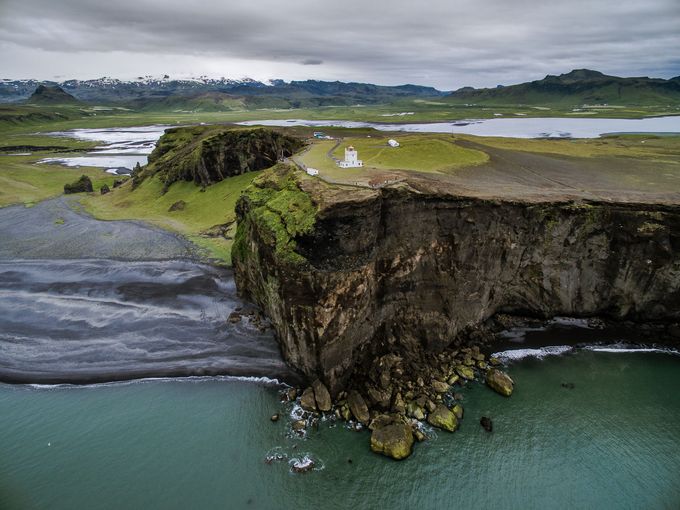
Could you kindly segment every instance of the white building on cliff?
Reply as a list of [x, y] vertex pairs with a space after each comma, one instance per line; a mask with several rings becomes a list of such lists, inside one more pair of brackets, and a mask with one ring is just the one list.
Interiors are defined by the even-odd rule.
[[363, 167], [363, 161], [358, 159], [358, 154], [353, 146], [348, 146], [345, 150], [345, 155], [344, 160], [338, 163], [341, 168], [348, 168]]

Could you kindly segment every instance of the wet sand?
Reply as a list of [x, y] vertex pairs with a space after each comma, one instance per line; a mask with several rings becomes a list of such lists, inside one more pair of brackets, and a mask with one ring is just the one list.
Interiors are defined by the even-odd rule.
[[61, 197], [29, 208], [18, 206], [0, 209], [0, 372], [0, 381], [28, 383], [86, 383], [154, 377], [218, 375], [250, 376], [294, 380], [295, 376], [283, 361], [271, 329], [262, 331], [246, 317], [234, 325], [226, 319], [238, 307], [249, 309], [238, 297], [230, 270], [200, 263], [191, 244], [176, 235], [135, 222], [123, 221], [101, 222], [77, 210], [74, 199]]

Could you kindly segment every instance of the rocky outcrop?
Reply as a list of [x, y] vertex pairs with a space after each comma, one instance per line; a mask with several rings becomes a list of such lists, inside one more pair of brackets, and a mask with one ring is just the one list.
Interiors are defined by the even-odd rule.
[[72, 183], [64, 185], [64, 193], [69, 194], [85, 192], [93, 192], [93, 185], [91, 179], [86, 175], [81, 175], [81, 177], [76, 181]]
[[148, 164], [144, 167], [135, 169], [133, 173], [136, 186], [151, 175], [157, 175], [164, 184], [165, 190], [176, 181], [191, 181], [203, 187], [219, 182], [226, 178], [271, 167], [280, 159], [288, 157], [301, 148], [303, 144], [300, 139], [269, 129], [250, 129], [209, 126], [192, 126], [168, 129], [158, 142], [155, 149], [148, 157]]
[[[680, 215], [679, 206], [575, 201], [552, 202], [479, 199], [447, 191], [424, 191], [408, 184], [376, 189], [332, 187], [283, 167], [258, 179], [237, 205], [239, 224], [233, 251], [236, 280], [240, 292], [261, 306], [274, 323], [285, 358], [310, 378], [323, 380], [334, 396], [343, 389], [353, 373], [384, 352], [438, 351], [461, 340], [483, 322], [498, 313], [522, 314], [545, 318], [559, 315], [583, 317], [599, 316], [619, 320], [673, 322], [680, 320]], [[462, 379], [473, 375], [466, 365], [455, 370]]]
[[497, 369], [493, 368], [487, 371], [486, 376], [486, 384], [498, 393], [504, 396], [511, 396], [514, 386], [513, 380], [505, 373]]
[[432, 426], [437, 427], [450, 432], [454, 432], [458, 426], [457, 417], [453, 412], [443, 405], [438, 405], [428, 416], [428, 421]]
[[411, 453], [414, 441], [412, 427], [408, 424], [398, 419], [393, 420], [389, 419], [378, 425], [372, 432], [370, 442], [371, 450], [397, 460], [403, 459], [409, 456]]

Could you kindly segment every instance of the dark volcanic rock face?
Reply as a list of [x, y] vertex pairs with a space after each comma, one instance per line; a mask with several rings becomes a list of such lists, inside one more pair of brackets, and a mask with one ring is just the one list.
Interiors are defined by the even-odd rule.
[[277, 248], [247, 196], [239, 206], [240, 223], [234, 255], [237, 284], [241, 292], [257, 302], [274, 321], [285, 358], [311, 378], [320, 377], [335, 394], [342, 389], [354, 370], [369, 359], [388, 350], [442, 349], [461, 338], [462, 334], [499, 312], [540, 316], [598, 316], [639, 321], [680, 321], [680, 208], [672, 206], [574, 202], [550, 203], [491, 201], [448, 195], [418, 193], [408, 187], [377, 190], [334, 190], [305, 180], [302, 184], [318, 208], [313, 228], [306, 234], [295, 237], [296, 252], [306, 260], [292, 263], [277, 256]]

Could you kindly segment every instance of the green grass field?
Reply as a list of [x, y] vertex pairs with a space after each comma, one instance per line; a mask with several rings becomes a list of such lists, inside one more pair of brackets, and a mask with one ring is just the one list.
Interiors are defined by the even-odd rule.
[[599, 157], [617, 157], [636, 158], [652, 161], [680, 164], [680, 136], [632, 135], [615, 135], [590, 139], [523, 139], [492, 137], [477, 137], [470, 135], [456, 135], [456, 139], [462, 140], [489, 147], [517, 151], [586, 158]]
[[[156, 178], [146, 179], [134, 192], [129, 182], [105, 195], [90, 194], [82, 197], [81, 202], [87, 212], [101, 220], [122, 220], [131, 219], [142, 220], [156, 226], [182, 234], [200, 247], [204, 248], [207, 256], [225, 264], [231, 264], [231, 254], [232, 238], [235, 231], [235, 223], [226, 231], [229, 238], [219, 235], [212, 237], [204, 233], [212, 227], [235, 221], [235, 204], [241, 193], [261, 172], [252, 172], [226, 179], [201, 191], [200, 187], [188, 182], [178, 182], [172, 185], [167, 193], [162, 194], [163, 184]], [[182, 210], [169, 211], [172, 205], [182, 200], [185, 204]]]
[[0, 207], [21, 203], [29, 206], [39, 201], [57, 196], [63, 193], [64, 184], [74, 182], [83, 174], [88, 175], [92, 180], [94, 189], [98, 191], [104, 183], [111, 186], [116, 177], [106, 173], [99, 168], [69, 168], [58, 165], [44, 164], [35, 164], [36, 156], [14, 156], [0, 155]]
[[321, 176], [338, 182], [363, 183], [381, 173], [376, 171], [402, 170], [432, 173], [447, 173], [459, 168], [478, 165], [486, 162], [489, 158], [484, 152], [461, 147], [455, 144], [450, 135], [426, 134], [411, 134], [398, 136], [399, 147], [390, 147], [387, 142], [389, 138], [375, 134], [368, 136], [355, 136], [343, 138], [332, 154], [335, 158], [344, 159], [344, 148], [350, 145], [354, 146], [364, 164], [363, 168], [340, 169], [333, 160], [328, 156], [328, 152], [335, 147], [337, 142], [333, 140], [324, 140], [316, 142], [303, 154], [295, 159], [308, 167], [319, 169]]
[[175, 111], [171, 109], [156, 111], [135, 111], [123, 108], [80, 107], [21, 105], [0, 105], [0, 138], [8, 132], [23, 133], [85, 128], [139, 126], [154, 124], [177, 125], [202, 123], [226, 123], [250, 120], [284, 119], [333, 120], [347, 120], [388, 123], [441, 122], [467, 119], [503, 117], [564, 117], [585, 116], [599, 118], [639, 118], [647, 116], [680, 115], [680, 105], [640, 106], [621, 105], [581, 107], [558, 105], [469, 105], [450, 102], [444, 97], [433, 100], [419, 99], [405, 99], [390, 104], [363, 106], [332, 106], [312, 108], [284, 109], [271, 108], [253, 109], [234, 109], [227, 111]]

